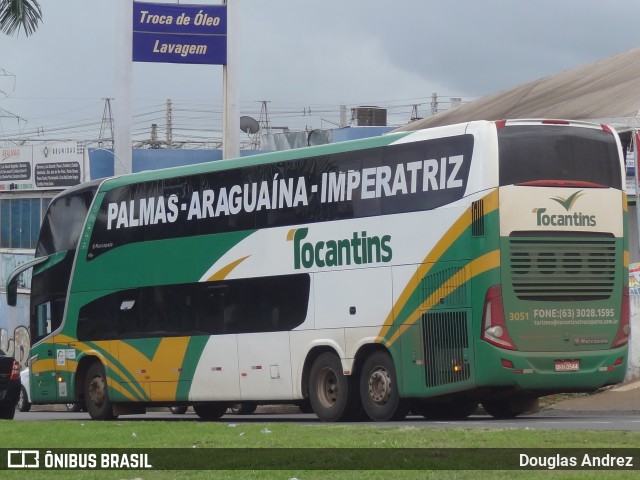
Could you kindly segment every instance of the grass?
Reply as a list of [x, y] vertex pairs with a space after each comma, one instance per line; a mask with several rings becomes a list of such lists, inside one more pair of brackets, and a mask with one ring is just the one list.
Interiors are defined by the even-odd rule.
[[[185, 479], [295, 479], [304, 480], [327, 479], [404, 479], [433, 478], [444, 479], [483, 478], [528, 479], [547, 478], [551, 475], [566, 479], [632, 478], [633, 471], [531, 471], [447, 470], [443, 471], [407, 470], [338, 470], [345, 454], [356, 448], [374, 448], [375, 461], [381, 462], [399, 454], [395, 449], [423, 448], [520, 449], [524, 453], [533, 448], [543, 448], [554, 454], [565, 448], [589, 449], [594, 448], [636, 448], [640, 443], [640, 432], [585, 431], [502, 429], [448, 429], [406, 426], [379, 426], [344, 424], [265, 423], [199, 422], [184, 418], [178, 421], [130, 421], [98, 422], [89, 420], [28, 422], [4, 421], [0, 423], [0, 448], [123, 448], [135, 451], [146, 448], [166, 448], [162, 455], [187, 457], [191, 450], [172, 450], [178, 448], [188, 449], [309, 448], [342, 449], [330, 451], [322, 457], [324, 470], [299, 470], [300, 465], [312, 465], [312, 459], [298, 458], [292, 470], [192, 471], [59, 471], [1, 472], [2, 479], [47, 479], [51, 478], [144, 480]], [[465, 451], [455, 451], [454, 465], [465, 465]], [[278, 455], [277, 450], [266, 450], [265, 460]], [[487, 450], [480, 453], [489, 456], [501, 454], [496, 450]], [[296, 455], [309, 455], [303, 450], [296, 450]], [[229, 449], [237, 455], [244, 453]]]

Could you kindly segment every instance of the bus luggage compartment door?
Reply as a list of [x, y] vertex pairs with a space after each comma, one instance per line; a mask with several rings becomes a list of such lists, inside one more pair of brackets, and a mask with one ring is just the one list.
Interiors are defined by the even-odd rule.
[[58, 398], [57, 394], [56, 377], [56, 364], [55, 349], [54, 345], [49, 343], [43, 344], [42, 343], [33, 347], [31, 351], [32, 359], [35, 358], [30, 366], [30, 398], [32, 403], [56, 403]]

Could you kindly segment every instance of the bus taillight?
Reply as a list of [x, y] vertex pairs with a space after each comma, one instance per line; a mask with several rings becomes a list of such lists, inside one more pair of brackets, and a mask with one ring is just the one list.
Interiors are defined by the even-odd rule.
[[630, 333], [629, 294], [629, 290], [627, 285], [623, 289], [621, 312], [620, 322], [617, 334], [611, 348], [616, 348], [625, 345], [628, 341]]
[[483, 320], [482, 339], [498, 347], [510, 350], [517, 350], [517, 349], [510, 337], [506, 325], [504, 311], [502, 301], [501, 286], [497, 285], [489, 288], [486, 292], [483, 315]]

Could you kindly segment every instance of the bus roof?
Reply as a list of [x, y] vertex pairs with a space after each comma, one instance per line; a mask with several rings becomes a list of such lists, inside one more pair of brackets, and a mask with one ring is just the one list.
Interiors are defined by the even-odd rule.
[[194, 164], [155, 170], [150, 170], [103, 179], [100, 190], [105, 191], [125, 185], [146, 181], [211, 172], [228, 170], [238, 168], [262, 165], [271, 163], [293, 161], [301, 159], [343, 152], [354, 151], [369, 148], [383, 147], [391, 144], [395, 141], [416, 132], [404, 132], [400, 133], [392, 133], [381, 136], [310, 147], [252, 155], [245, 157]]

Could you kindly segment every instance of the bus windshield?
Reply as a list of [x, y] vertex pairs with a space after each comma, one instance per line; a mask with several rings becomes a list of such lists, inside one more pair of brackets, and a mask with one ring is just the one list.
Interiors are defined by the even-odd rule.
[[36, 257], [46, 256], [56, 252], [75, 250], [90, 206], [98, 186], [94, 184], [68, 194], [63, 194], [52, 201], [43, 220], [36, 250]]
[[65, 191], [51, 202], [42, 224], [36, 250], [36, 257], [48, 257], [55, 253], [61, 252], [58, 259], [42, 271], [34, 274], [32, 278], [31, 293], [30, 326], [32, 346], [58, 328], [62, 323], [68, 288], [76, 250], [88, 212], [100, 182], [95, 181]]
[[591, 128], [576, 128], [569, 126], [547, 125], [513, 125], [498, 129], [500, 186], [544, 180], [555, 180], [591, 183], [621, 190], [622, 178], [615, 136], [605, 131]]

